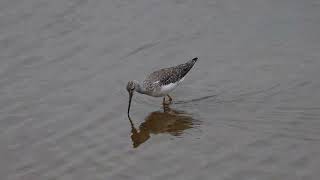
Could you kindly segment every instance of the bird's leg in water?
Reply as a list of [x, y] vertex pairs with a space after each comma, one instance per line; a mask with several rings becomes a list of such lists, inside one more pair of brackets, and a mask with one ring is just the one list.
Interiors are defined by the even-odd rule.
[[169, 103], [173, 102], [172, 101], [172, 98], [168, 93], [167, 95], [169, 98]]
[[[169, 106], [172, 102], [172, 100], [171, 96], [167, 95], [165, 96], [163, 98], [163, 106], [165, 107]], [[167, 103], [165, 97], [168, 96], [169, 99]]]
[[169, 108], [171, 101], [170, 102], [166, 102], [165, 99], [165, 97], [163, 97], [163, 110], [164, 112], [168, 112], [169, 109], [170, 111], [170, 106]]

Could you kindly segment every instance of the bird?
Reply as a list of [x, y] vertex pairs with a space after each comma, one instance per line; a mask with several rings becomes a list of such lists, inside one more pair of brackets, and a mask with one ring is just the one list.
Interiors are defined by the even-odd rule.
[[199, 59], [196, 57], [192, 59], [183, 64], [178, 65], [171, 67], [161, 69], [153, 72], [146, 77], [144, 81], [140, 82], [136, 80], [129, 81], [127, 84], [126, 88], [129, 94], [128, 115], [129, 116], [132, 97], [135, 91], [139, 93], [154, 97], [163, 97], [163, 104], [165, 104], [165, 99], [166, 95], [169, 99], [170, 104], [172, 101], [172, 97], [168, 94], [172, 91], [184, 80], [186, 75], [191, 69], [197, 61]]

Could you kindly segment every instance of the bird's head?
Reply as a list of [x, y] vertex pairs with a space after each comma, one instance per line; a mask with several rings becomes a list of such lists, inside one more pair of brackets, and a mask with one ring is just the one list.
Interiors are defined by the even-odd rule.
[[127, 84], [126, 88], [130, 96], [130, 94], [133, 94], [134, 90], [135, 92], [136, 86], [136, 82], [134, 81], [129, 81]]
[[132, 98], [134, 91], [136, 91], [138, 86], [139, 86], [138, 82], [134, 80], [135, 81], [129, 81], [127, 84], [126, 88], [129, 94], [129, 99], [128, 112], [128, 116], [129, 114], [131, 103]]

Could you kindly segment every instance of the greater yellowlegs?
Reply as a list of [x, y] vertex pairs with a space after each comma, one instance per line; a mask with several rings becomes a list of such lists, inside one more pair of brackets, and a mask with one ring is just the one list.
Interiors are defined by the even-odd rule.
[[165, 96], [169, 96], [169, 102], [173, 101], [172, 100], [172, 99], [169, 95], [169, 93], [173, 90], [183, 81], [185, 76], [190, 70], [198, 59], [197, 57], [196, 57], [191, 60], [183, 64], [182, 64], [172, 67], [161, 69], [154, 72], [147, 76], [145, 80], [141, 83], [135, 80], [131, 81], [128, 82], [127, 87], [126, 87], [129, 94], [128, 116], [130, 110], [132, 95], [133, 97], [133, 92], [136, 91], [139, 93], [144, 94], [155, 97], [163, 97], [163, 103], [165, 103]]

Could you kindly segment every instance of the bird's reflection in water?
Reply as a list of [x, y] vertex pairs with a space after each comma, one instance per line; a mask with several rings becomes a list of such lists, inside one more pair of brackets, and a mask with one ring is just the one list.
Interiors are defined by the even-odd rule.
[[178, 136], [182, 134], [184, 130], [192, 128], [196, 124], [194, 119], [188, 114], [182, 111], [175, 110], [170, 108], [169, 105], [163, 105], [163, 112], [159, 111], [152, 112], [146, 117], [144, 122], [140, 124], [138, 130], [133, 123], [131, 118], [128, 116], [131, 126], [131, 137], [134, 149], [140, 145], [145, 142], [150, 138], [150, 134], [167, 133], [174, 136]]

